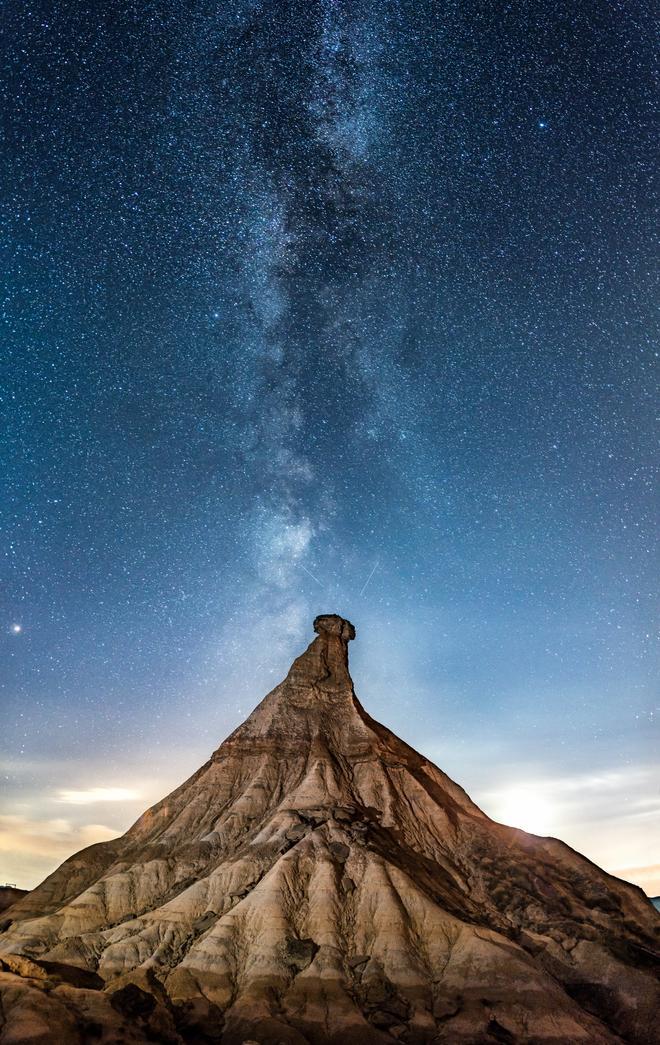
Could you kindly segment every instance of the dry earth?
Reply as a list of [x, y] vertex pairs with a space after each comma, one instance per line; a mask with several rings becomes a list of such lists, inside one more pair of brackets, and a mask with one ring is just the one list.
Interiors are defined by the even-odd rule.
[[225, 1045], [337, 1045], [527, 1043], [566, 1045], [653, 1045], [659, 1041], [658, 914], [640, 890], [607, 874], [558, 840], [530, 835], [492, 822], [452, 780], [368, 715], [355, 697], [346, 652], [355, 629], [338, 616], [324, 615], [314, 621], [317, 636], [287, 675], [193, 777], [142, 816], [122, 838], [90, 847], [70, 858], [42, 884], [5, 912], [0, 937], [0, 1043], [218, 1043]]

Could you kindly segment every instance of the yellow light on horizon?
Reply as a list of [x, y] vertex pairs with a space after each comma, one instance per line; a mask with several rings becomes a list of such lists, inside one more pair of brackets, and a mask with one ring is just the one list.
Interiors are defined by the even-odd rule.
[[496, 800], [492, 814], [493, 818], [505, 825], [518, 828], [535, 834], [544, 835], [551, 833], [556, 820], [556, 811], [552, 804], [544, 797], [533, 791], [522, 788], [503, 792]]

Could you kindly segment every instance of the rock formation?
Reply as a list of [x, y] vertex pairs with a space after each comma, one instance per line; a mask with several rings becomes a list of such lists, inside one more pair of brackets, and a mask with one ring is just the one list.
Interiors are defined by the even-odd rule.
[[558, 840], [533, 835], [492, 822], [452, 780], [368, 715], [356, 698], [348, 669], [347, 642], [356, 635], [351, 623], [328, 614], [314, 621], [317, 636], [286, 677], [186, 783], [145, 813], [123, 837], [91, 847], [75, 855], [6, 912], [0, 943], [0, 1043], [172, 1042], [278, 1045], [339, 1045], [525, 1043], [650, 1045], [658, 1040], [657, 942], [660, 919], [641, 890], [607, 874]]
[[27, 891], [11, 885], [0, 886], [0, 914], [19, 900], [26, 895]]

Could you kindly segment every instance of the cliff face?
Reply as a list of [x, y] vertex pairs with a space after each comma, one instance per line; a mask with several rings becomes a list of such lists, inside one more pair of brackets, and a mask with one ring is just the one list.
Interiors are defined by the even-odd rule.
[[640, 890], [608, 875], [556, 839], [539, 838], [492, 822], [445, 774], [368, 716], [356, 698], [348, 669], [347, 643], [356, 634], [349, 622], [328, 614], [314, 621], [317, 636], [283, 680], [188, 782], [144, 814], [122, 838], [77, 853], [4, 915], [12, 921], [0, 936], [0, 1042], [169, 1041], [240, 1043], [462, 1043], [657, 1043], [659, 917]]

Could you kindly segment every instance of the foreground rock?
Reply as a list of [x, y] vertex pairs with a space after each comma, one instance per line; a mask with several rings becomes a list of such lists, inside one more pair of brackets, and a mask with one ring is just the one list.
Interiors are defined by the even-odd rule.
[[556, 839], [539, 838], [492, 822], [445, 774], [368, 716], [356, 698], [348, 671], [347, 642], [355, 636], [351, 624], [332, 614], [315, 619], [316, 638], [288, 674], [191, 779], [143, 815], [122, 838], [82, 850], [5, 913], [11, 923], [0, 937], [0, 1043], [201, 1042], [312, 1045], [364, 1043], [559, 1043], [651, 1045], [657, 1041], [658, 981], [657, 942], [660, 919], [642, 891], [607, 874]]

